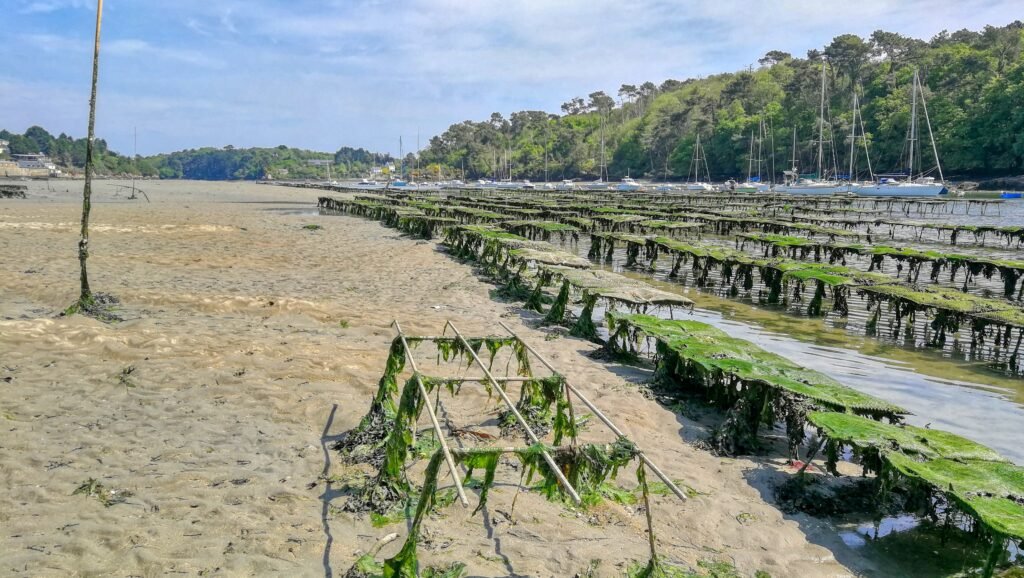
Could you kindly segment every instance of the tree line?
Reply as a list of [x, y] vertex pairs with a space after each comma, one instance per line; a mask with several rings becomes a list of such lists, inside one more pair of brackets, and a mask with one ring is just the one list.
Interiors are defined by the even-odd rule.
[[[915, 69], [919, 71], [937, 147], [945, 174], [965, 178], [1020, 174], [1024, 169], [1024, 24], [1018, 21], [1002, 27], [988, 26], [980, 31], [943, 32], [926, 41], [878, 30], [867, 39], [851, 34], [840, 35], [824, 48], [809, 50], [805, 58], [780, 51], [767, 52], [752, 69], [700, 78], [621, 86], [614, 96], [600, 90], [564, 103], [560, 115], [539, 111], [514, 112], [507, 119], [495, 112], [488, 120], [457, 123], [432, 139], [420, 158], [421, 165], [440, 165], [449, 174], [465, 169], [466, 178], [507, 177], [541, 179], [596, 178], [602, 174], [601, 144], [604, 140], [606, 174], [615, 179], [628, 175], [674, 180], [685, 179], [691, 172], [695, 142], [699, 134], [711, 174], [716, 178], [745, 178], [749, 170], [767, 179], [789, 167], [794, 157], [801, 170], [816, 166], [820, 131], [824, 165], [845, 174], [852, 154], [856, 173], [866, 173], [865, 140], [874, 172], [899, 171], [908, 165], [907, 137], [912, 107], [910, 90]], [[915, 150], [927, 153], [913, 164], [934, 164], [923, 115]], [[860, 101], [860, 115], [854, 123], [853, 95]], [[826, 92], [823, 116], [821, 98], [823, 67]], [[851, 129], [856, 145], [851, 153]]]
[[[325, 178], [329, 175], [340, 178], [366, 176], [374, 166], [380, 167], [397, 161], [388, 154], [372, 152], [362, 148], [343, 147], [334, 153], [320, 152], [281, 146], [270, 148], [236, 148], [230, 145], [221, 148], [207, 147], [151, 156], [123, 156], [109, 149], [105, 139], [96, 139], [94, 143], [94, 159], [96, 174], [105, 176], [134, 175], [167, 179], [176, 178], [203, 180], [251, 180], [267, 178], [288, 179]], [[54, 136], [42, 127], [32, 126], [21, 135], [0, 129], [0, 140], [9, 141], [9, 152], [3, 156], [45, 153], [56, 165], [73, 172], [84, 168], [87, 138], [76, 139], [65, 134]]]
[[[642, 177], [681, 181], [691, 175], [698, 135], [713, 178], [745, 178], [748, 172], [776, 178], [794, 161], [804, 171], [816, 166], [820, 139], [824, 166], [845, 173], [852, 157], [859, 177], [866, 173], [865, 142], [875, 172], [900, 171], [908, 165], [907, 136], [912, 107], [910, 95], [913, 74], [919, 72], [937, 148], [947, 177], [977, 178], [1024, 174], [1024, 45], [1024, 24], [1018, 21], [1002, 27], [988, 26], [980, 31], [943, 32], [926, 41], [879, 30], [866, 39], [847, 33], [801, 58], [782, 51], [769, 51], [751, 69], [694, 79], [622, 85], [612, 96], [601, 90], [563, 103], [560, 115], [542, 111], [516, 111], [507, 118], [496, 112], [487, 120], [453, 124], [416, 157], [408, 154], [404, 164], [421, 168], [413, 177], [464, 175], [471, 179], [491, 177], [542, 180]], [[330, 154], [281, 146], [272, 148], [199, 148], [146, 157], [120, 156], [101, 139], [95, 141], [96, 173], [213, 180], [277, 178], [325, 178], [329, 170], [337, 178], [366, 176], [372, 167], [400, 162], [389, 155], [346, 146]], [[21, 135], [0, 131], [12, 154], [45, 153], [67, 169], [84, 167], [86, 141], [62, 134], [55, 137], [37, 125]], [[930, 146], [924, 126], [915, 145], [918, 167], [929, 164]], [[823, 116], [820, 96], [824, 69], [826, 94]], [[856, 120], [852, 104], [855, 93], [862, 107]]]
[[[32, 126], [26, 130], [24, 134], [16, 134], [6, 130], [0, 130], [0, 140], [9, 141], [9, 150], [4, 156], [24, 154], [44, 154], [51, 158], [56, 165], [69, 169], [83, 169], [85, 164], [87, 145], [87, 138], [74, 138], [62, 133], [55, 137], [43, 128], [38, 126]], [[133, 165], [132, 159], [118, 154], [110, 150], [105, 139], [95, 139], [93, 151], [97, 172], [101, 174], [129, 174], [134, 171], [137, 175], [156, 176], [156, 169], [150, 164], [141, 159]]]

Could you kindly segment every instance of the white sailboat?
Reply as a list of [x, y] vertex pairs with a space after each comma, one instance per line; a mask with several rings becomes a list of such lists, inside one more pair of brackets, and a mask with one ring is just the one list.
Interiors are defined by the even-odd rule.
[[637, 191], [641, 189], [642, 185], [633, 179], [627, 174], [616, 187], [616, 190], [621, 191], [627, 192], [632, 191]]
[[602, 114], [600, 130], [601, 140], [601, 160], [599, 168], [599, 176], [598, 180], [587, 184], [583, 187], [587, 190], [608, 190], [610, 186], [605, 179], [607, 175], [607, 168], [605, 160], [605, 147], [604, 124], [604, 117]]
[[[703, 153], [700, 140], [700, 133], [698, 132], [696, 137], [690, 170], [687, 177], [687, 182], [680, 186], [681, 189], [687, 191], [715, 191], [714, 187], [710, 182], [710, 174], [707, 163], [706, 157]], [[706, 177], [706, 180], [701, 180], [702, 176]], [[694, 180], [690, 181], [691, 174]]]
[[400, 165], [399, 174], [398, 178], [390, 182], [390, 186], [399, 187], [407, 187], [410, 183], [405, 180], [404, 165], [404, 154], [402, 138], [400, 135], [400, 155], [399, 153]]
[[818, 131], [817, 172], [814, 176], [806, 176], [799, 173], [796, 161], [796, 139], [794, 130], [793, 159], [792, 170], [784, 171], [785, 182], [775, 187], [776, 192], [795, 194], [827, 195], [848, 192], [850, 188], [848, 184], [832, 179], [823, 179], [824, 169], [824, 136], [825, 110], [826, 78], [825, 64], [823, 62], [822, 69]]
[[[922, 86], [920, 80], [919, 73], [915, 68], [911, 93], [912, 104], [911, 109], [911, 120], [908, 136], [908, 170], [906, 175], [879, 175], [878, 182], [854, 185], [852, 191], [859, 195], [868, 196], [936, 196], [948, 192], [944, 180]], [[915, 179], [915, 156], [921, 152], [918, 145], [917, 106], [919, 93], [935, 163], [935, 170], [939, 176], [938, 181], [923, 171]]]
[[[748, 157], [748, 169], [746, 181], [735, 185], [732, 190], [736, 192], [756, 193], [757, 192], [766, 192], [771, 189], [771, 185], [763, 182], [761, 176], [761, 166], [763, 162], [762, 151], [762, 146], [764, 135], [764, 120], [762, 118], [759, 124], [759, 135], [756, 141], [756, 158], [755, 155], [755, 134], [751, 131], [750, 146]], [[754, 165], [755, 161], [757, 165], [755, 176]]]

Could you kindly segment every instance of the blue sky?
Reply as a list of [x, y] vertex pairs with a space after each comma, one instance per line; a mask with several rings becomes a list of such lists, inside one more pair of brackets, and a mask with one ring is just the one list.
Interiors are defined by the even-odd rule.
[[[746, 68], [771, 48], [802, 55], [847, 31], [866, 36], [879, 28], [928, 39], [939, 31], [1005, 24], [1024, 15], [1022, 0], [777, 0], [717, 0], [706, 2], [657, 0], [187, 0], [105, 0], [97, 132], [122, 154], [132, 152], [132, 127], [137, 127], [141, 155], [204, 146], [292, 146], [333, 151], [344, 144], [397, 153], [399, 135], [404, 136], [406, 153], [415, 146], [418, 131], [423, 143], [455, 122], [526, 109], [557, 111], [563, 101], [601, 89], [613, 94], [621, 84], [678, 79]], [[3, 0], [0, 4], [0, 35], [3, 51], [0, 67], [0, 127], [19, 132], [34, 124], [79, 137], [85, 133], [96, 0]]]

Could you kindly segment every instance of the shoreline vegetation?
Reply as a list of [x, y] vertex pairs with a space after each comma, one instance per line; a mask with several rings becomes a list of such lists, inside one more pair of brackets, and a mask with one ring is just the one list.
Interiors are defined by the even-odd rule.
[[[405, 156], [406, 175], [418, 180], [453, 178], [618, 180], [625, 176], [674, 181], [689, 179], [697, 136], [713, 179], [780, 176], [794, 156], [802, 173], [816, 165], [811, 127], [817, 125], [821, 69], [825, 66], [828, 116], [824, 124], [824, 165], [833, 173], [846, 173], [850, 164], [851, 102], [856, 92], [872, 164], [884, 171], [900, 171], [907, 166], [903, 153], [910, 116], [909, 81], [918, 69], [924, 84], [944, 173], [951, 180], [991, 180], [986, 189], [1024, 189], [1024, 118], [1014, 112], [1024, 98], [1024, 25], [1019, 20], [1005, 26], [941, 33], [927, 41], [878, 30], [866, 38], [846, 33], [803, 57], [769, 50], [752, 69], [700, 78], [621, 86], [615, 94], [598, 91], [564, 102], [561, 115], [540, 111], [515, 111], [507, 118], [497, 112], [482, 122], [463, 121], [432, 138], [422, 152]], [[118, 155], [97, 138], [97, 174], [211, 180], [308, 179], [332, 177], [351, 178], [368, 177], [374, 167], [400, 166], [403, 159], [346, 146], [331, 154], [281, 146], [269, 148], [208, 147], [135, 158]], [[52, 135], [36, 125], [21, 135], [2, 130], [0, 138], [10, 141], [11, 153], [47, 153], [59, 166], [72, 170], [84, 165], [84, 139]], [[866, 177], [868, 168], [857, 150], [853, 172]], [[751, 154], [751, 141], [756, 141], [759, 154]]]

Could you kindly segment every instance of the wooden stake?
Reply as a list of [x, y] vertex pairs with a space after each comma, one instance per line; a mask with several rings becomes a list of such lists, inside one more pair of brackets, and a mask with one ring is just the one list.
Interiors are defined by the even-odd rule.
[[80, 310], [85, 309], [92, 305], [93, 299], [88, 279], [87, 266], [89, 235], [89, 220], [91, 208], [92, 179], [94, 170], [93, 151], [95, 135], [95, 117], [97, 94], [103, 0], [97, 0], [97, 12], [94, 45], [94, 51], [89, 118], [87, 136], [85, 174], [85, 180], [83, 194], [83, 207], [81, 223], [81, 234], [79, 243], [80, 281], [80, 295], [76, 306]]

